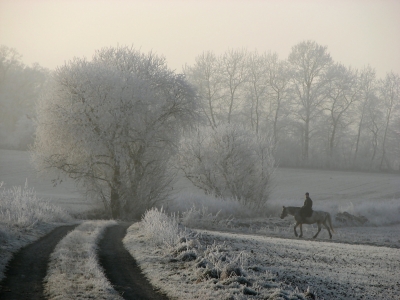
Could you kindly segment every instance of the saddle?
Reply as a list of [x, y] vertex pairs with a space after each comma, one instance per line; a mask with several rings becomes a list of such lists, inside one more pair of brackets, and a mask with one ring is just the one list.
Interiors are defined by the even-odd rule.
[[312, 208], [306, 207], [303, 206], [300, 211], [300, 215], [302, 218], [306, 218], [311, 217], [313, 212]]

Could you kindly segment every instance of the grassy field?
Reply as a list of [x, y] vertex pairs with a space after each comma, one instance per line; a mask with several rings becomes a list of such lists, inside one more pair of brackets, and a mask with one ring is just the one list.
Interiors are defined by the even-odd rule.
[[[304, 200], [304, 193], [309, 192], [314, 202], [314, 209], [340, 211], [351, 211], [360, 213], [364, 210], [384, 209], [386, 207], [391, 213], [393, 205], [397, 205], [400, 200], [400, 174], [372, 173], [301, 169], [281, 168], [276, 170], [274, 181], [274, 187], [269, 201], [271, 210], [274, 214], [283, 205], [292, 205], [301, 206]], [[95, 204], [86, 199], [76, 188], [75, 184], [71, 181], [66, 180], [54, 187], [51, 181], [51, 175], [44, 177], [39, 175], [30, 164], [29, 153], [25, 151], [0, 150], [0, 182], [4, 182], [4, 187], [23, 186], [27, 180], [29, 186], [34, 188], [38, 197], [51, 201], [74, 213], [94, 208]], [[181, 197], [176, 201], [187, 201], [187, 195], [200, 195], [204, 202], [204, 195], [184, 179], [180, 179], [174, 188], [176, 194], [185, 194]], [[175, 207], [190, 207], [191, 203], [178, 203]]]
[[72, 213], [93, 209], [96, 204], [86, 200], [84, 196], [77, 189], [74, 183], [67, 179], [63, 181], [61, 185], [53, 186], [51, 179], [55, 178], [50, 175], [47, 176], [41, 175], [36, 171], [30, 163], [30, 156], [29, 152], [25, 151], [8, 150], [0, 149], [0, 182], [3, 182], [3, 188], [9, 188], [15, 186], [24, 186], [27, 181], [29, 187], [34, 188], [37, 196], [45, 200], [47, 200], [58, 205]]
[[291, 199], [294, 197], [302, 197], [307, 190], [316, 201], [336, 201], [340, 202], [347, 201], [354, 201], [375, 200], [400, 198], [400, 174], [370, 173], [353, 172], [318, 170], [310, 170], [282, 168], [277, 171], [276, 178], [276, 187], [272, 195], [271, 199]]
[[[314, 208], [318, 210], [327, 210], [333, 212], [347, 211], [351, 213], [366, 214], [373, 218], [375, 214], [383, 216], [387, 213], [391, 221], [395, 222], [396, 217], [400, 222], [400, 212], [392, 209], [398, 207], [400, 199], [400, 174], [372, 173], [300, 169], [281, 168], [276, 170], [274, 180], [274, 185], [269, 202], [269, 209], [271, 214], [276, 214], [282, 205], [289, 205], [302, 206], [305, 192], [309, 192], [314, 202]], [[29, 153], [25, 151], [0, 150], [0, 180], [5, 188], [16, 186], [24, 186], [27, 180], [29, 187], [33, 187], [38, 197], [51, 201], [72, 213], [81, 212], [97, 207], [95, 201], [86, 198], [77, 189], [74, 182], [66, 180], [54, 187], [51, 181], [52, 176], [40, 177], [30, 164]], [[222, 209], [242, 209], [231, 204], [227, 205], [213, 203], [215, 199], [207, 199], [202, 192], [192, 186], [191, 183], [182, 178], [173, 189], [177, 196], [174, 204], [170, 209], [182, 211], [187, 210], [194, 204], [198, 207], [209, 206], [211, 212]]]

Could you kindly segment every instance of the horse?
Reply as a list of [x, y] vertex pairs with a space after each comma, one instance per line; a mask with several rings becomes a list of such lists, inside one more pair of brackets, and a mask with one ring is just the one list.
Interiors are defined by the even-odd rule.
[[331, 217], [328, 212], [320, 211], [313, 211], [311, 217], [304, 218], [300, 215], [300, 211], [301, 207], [290, 207], [292, 206], [287, 207], [283, 206], [283, 209], [280, 218], [283, 219], [289, 214], [295, 217], [296, 223], [294, 227], [294, 232], [297, 238], [298, 234], [296, 229], [299, 224], [300, 226], [300, 238], [303, 236], [302, 227], [303, 224], [312, 224], [317, 223], [318, 227], [318, 232], [312, 237], [315, 239], [321, 231], [321, 224], [327, 229], [331, 240], [332, 238], [331, 230], [333, 233], [334, 231], [332, 226]]

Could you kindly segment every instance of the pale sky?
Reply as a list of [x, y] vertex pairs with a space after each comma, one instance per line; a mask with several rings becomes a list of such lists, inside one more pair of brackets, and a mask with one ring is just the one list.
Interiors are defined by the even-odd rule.
[[196, 56], [209, 49], [218, 55], [230, 49], [245, 48], [249, 51], [257, 50], [259, 52], [269, 51], [278, 53], [280, 58], [286, 59], [293, 45], [305, 40], [313, 40], [327, 48], [335, 62], [361, 69], [368, 64], [375, 68], [379, 77], [384, 77], [387, 72], [393, 71], [400, 75], [400, 0], [394, 0], [239, 0], [235, 1], [209, 0], [187, 0], [183, 1], [169, 0], [35, 0], [0, 0], [0, 44], [15, 48], [23, 57], [23, 62], [29, 65], [35, 62], [49, 69], [53, 69], [76, 56], [90, 59], [96, 50], [103, 47], [132, 45], [144, 52], [153, 51], [166, 57], [169, 67], [180, 72], [184, 64], [193, 64]]

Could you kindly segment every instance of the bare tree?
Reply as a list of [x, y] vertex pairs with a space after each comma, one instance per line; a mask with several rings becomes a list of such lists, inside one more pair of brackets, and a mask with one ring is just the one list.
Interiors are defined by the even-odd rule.
[[173, 175], [168, 167], [169, 160], [179, 139], [179, 127], [192, 120], [194, 108], [194, 93], [183, 77], [175, 74], [166, 67], [165, 60], [151, 53], [146, 55], [127, 47], [101, 49], [96, 53], [91, 61], [77, 58], [56, 70], [50, 86], [38, 105], [38, 126], [33, 155], [39, 169], [54, 169], [72, 178], [103, 201], [105, 207], [111, 214], [113, 218], [131, 218], [140, 216], [146, 209], [167, 199]]
[[395, 109], [399, 107], [400, 101], [400, 76], [391, 72], [386, 75], [385, 79], [380, 81], [379, 93], [381, 101], [383, 102], [383, 107], [385, 122], [384, 132], [382, 144], [382, 155], [380, 163], [380, 169], [382, 169], [385, 160], [387, 168], [392, 168], [388, 161], [386, 143], [387, 143], [388, 133], [390, 129], [391, 123]]
[[304, 139], [303, 160], [307, 162], [309, 155], [309, 148], [311, 127], [311, 123], [316, 115], [320, 114], [320, 105], [324, 99], [323, 88], [325, 86], [324, 75], [329, 66], [333, 63], [330, 55], [327, 51], [327, 47], [321, 46], [312, 41], [305, 41], [298, 44], [293, 47], [288, 59], [293, 72], [292, 81], [295, 96], [294, 103], [294, 113], [298, 118], [304, 122]]
[[360, 98], [358, 104], [358, 112], [359, 120], [357, 128], [357, 133], [355, 149], [353, 161], [353, 166], [355, 166], [357, 162], [357, 157], [359, 149], [359, 145], [368, 107], [370, 101], [375, 97], [376, 87], [376, 75], [375, 71], [369, 66], [361, 71], [359, 78], [359, 96]]
[[279, 122], [283, 114], [283, 110], [287, 111], [289, 92], [290, 94], [290, 80], [291, 76], [289, 66], [287, 61], [283, 61], [279, 60], [278, 56], [275, 52], [274, 54], [269, 54], [266, 59], [268, 74], [268, 84], [269, 90], [268, 94], [269, 106], [269, 110], [272, 115], [273, 133], [273, 138], [275, 146], [278, 144], [279, 138]]
[[351, 123], [351, 119], [346, 115], [350, 110], [351, 106], [358, 100], [357, 72], [345, 67], [340, 64], [336, 64], [330, 67], [326, 75], [326, 99], [323, 103], [324, 110], [328, 112], [329, 116], [330, 131], [329, 136], [328, 155], [332, 164], [332, 160], [339, 126], [343, 129], [347, 127]]
[[369, 97], [369, 101], [367, 103], [367, 110], [366, 114], [367, 116], [364, 127], [366, 127], [371, 135], [371, 142], [372, 152], [369, 164], [369, 169], [374, 169], [374, 162], [377, 156], [378, 152], [378, 148], [380, 140], [380, 133], [383, 126], [383, 114], [380, 101], [375, 95]]
[[267, 75], [268, 71], [265, 60], [265, 55], [260, 55], [256, 52], [252, 52], [254, 53], [249, 54], [247, 64], [247, 90], [248, 94], [246, 98], [250, 100], [251, 104], [250, 119], [251, 126], [256, 133], [259, 133], [260, 124], [262, 108], [261, 106], [262, 100], [266, 101], [268, 86], [267, 79]]
[[216, 129], [220, 118], [221, 112], [220, 103], [222, 96], [222, 80], [220, 74], [220, 68], [218, 59], [213, 52], [204, 52], [196, 58], [195, 63], [193, 67], [185, 66], [184, 72], [190, 82], [196, 86], [200, 101], [200, 108], [202, 112], [206, 117], [210, 126]]
[[227, 116], [227, 123], [230, 124], [235, 109], [240, 106], [239, 100], [241, 95], [240, 94], [241, 90], [240, 89], [247, 80], [246, 64], [247, 52], [244, 50], [229, 50], [222, 56], [220, 60], [222, 81], [224, 90], [224, 99], [228, 109]]

